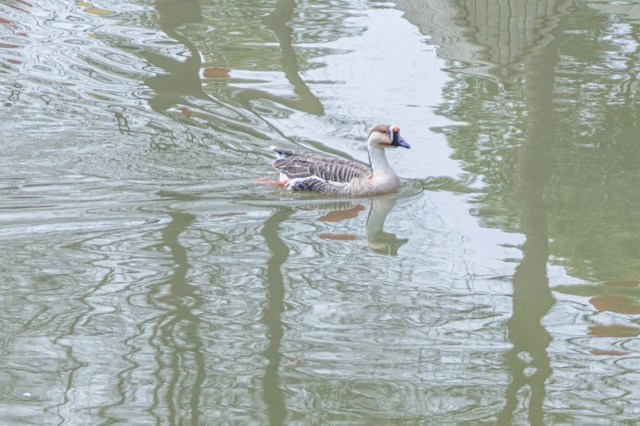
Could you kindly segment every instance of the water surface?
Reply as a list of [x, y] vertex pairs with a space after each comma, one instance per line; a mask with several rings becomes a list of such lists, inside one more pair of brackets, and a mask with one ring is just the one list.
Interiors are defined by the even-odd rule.
[[[0, 5], [0, 149], [0, 272], [2, 315], [0, 416], [3, 424], [424, 424], [632, 424], [638, 417], [639, 254], [638, 89], [640, 4], [556, 1], [463, 2], [433, 1], [266, 2], [146, 1], [81, 2], [9, 0]], [[339, 200], [295, 195], [253, 181], [271, 174], [269, 144], [367, 161], [364, 139], [370, 127], [380, 122], [398, 123], [413, 149], [388, 156], [404, 183], [400, 193], [374, 199]]]

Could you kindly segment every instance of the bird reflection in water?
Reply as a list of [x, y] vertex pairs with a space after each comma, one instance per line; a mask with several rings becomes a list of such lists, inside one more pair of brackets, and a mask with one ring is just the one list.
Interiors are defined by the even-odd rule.
[[[395, 206], [398, 197], [387, 197], [372, 198], [366, 225], [366, 233], [369, 249], [375, 253], [394, 256], [397, 255], [400, 247], [409, 241], [407, 238], [398, 238], [395, 234], [384, 231], [384, 226], [387, 216]], [[349, 208], [335, 209], [318, 219], [324, 222], [337, 222], [357, 217], [361, 211], [366, 209], [361, 203], [355, 206], [348, 204]], [[327, 240], [346, 241], [357, 240], [358, 236], [353, 234], [343, 233], [321, 233], [320, 237]]]

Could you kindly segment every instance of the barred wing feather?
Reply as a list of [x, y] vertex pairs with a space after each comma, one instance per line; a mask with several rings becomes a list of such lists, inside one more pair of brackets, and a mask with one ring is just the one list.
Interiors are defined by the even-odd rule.
[[274, 167], [284, 174], [290, 179], [298, 179], [315, 178], [326, 182], [347, 183], [356, 178], [363, 178], [371, 174], [371, 168], [360, 163], [339, 159], [301, 154], [273, 147], [272, 149], [279, 157], [274, 163]]

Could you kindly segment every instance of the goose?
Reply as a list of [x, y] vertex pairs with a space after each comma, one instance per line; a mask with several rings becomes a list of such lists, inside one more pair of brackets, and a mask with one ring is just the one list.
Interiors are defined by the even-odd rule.
[[368, 137], [368, 149], [370, 166], [355, 161], [296, 152], [273, 146], [269, 147], [278, 157], [272, 165], [280, 172], [280, 180], [279, 185], [284, 186], [294, 191], [308, 191], [337, 196], [376, 196], [395, 191], [400, 187], [400, 180], [388, 162], [385, 153], [385, 149], [399, 147], [410, 148], [409, 144], [400, 136], [400, 128], [395, 125], [379, 124], [372, 128]]

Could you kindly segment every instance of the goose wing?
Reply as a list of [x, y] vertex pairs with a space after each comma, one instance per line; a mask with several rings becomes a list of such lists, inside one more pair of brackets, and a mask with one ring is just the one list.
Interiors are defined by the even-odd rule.
[[[298, 153], [280, 148], [272, 147], [271, 149], [276, 153], [278, 157], [273, 164], [275, 168], [283, 174], [289, 179], [309, 179], [323, 181], [329, 183], [345, 184], [358, 177], [368, 177], [371, 173], [371, 168], [361, 163], [342, 159], [319, 156]], [[314, 182], [319, 185], [322, 182]]]

